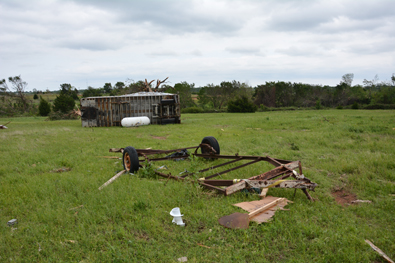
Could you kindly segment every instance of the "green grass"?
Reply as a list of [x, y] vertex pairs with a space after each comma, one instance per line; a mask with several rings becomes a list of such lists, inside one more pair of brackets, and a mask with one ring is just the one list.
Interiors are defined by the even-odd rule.
[[[265, 112], [246, 114], [182, 114], [182, 125], [150, 126], [134, 128], [81, 128], [81, 121], [61, 121], [49, 122], [40, 117], [0, 119], [0, 124], [12, 121], [6, 130], [0, 130], [0, 262], [177, 262], [177, 258], [186, 256], [189, 262], [385, 262], [363, 240], [369, 239], [389, 256], [395, 259], [395, 196], [395, 142], [395, 111], [323, 110], [313, 111]], [[99, 158], [99, 156], [122, 156], [115, 153], [108, 153], [108, 148], [132, 146], [136, 148], [170, 149], [198, 145], [204, 136], [215, 136], [219, 142], [222, 154], [259, 155], [302, 161], [304, 175], [320, 185], [311, 195], [319, 200], [313, 203], [307, 200], [302, 192], [289, 189], [270, 189], [269, 195], [287, 198], [295, 202], [287, 206], [291, 210], [277, 212], [272, 222], [259, 225], [252, 222], [247, 230], [224, 229], [217, 221], [221, 216], [243, 211], [231, 205], [238, 202], [257, 200], [258, 196], [239, 193], [226, 197], [212, 193], [192, 183], [143, 177], [143, 172], [133, 175], [124, 175], [101, 191], [97, 189], [118, 171], [123, 169], [121, 160]], [[184, 170], [195, 171], [221, 161], [197, 160], [190, 161], [153, 163], [154, 169], [165, 164], [175, 176]], [[358, 199], [372, 200], [371, 204], [339, 206], [331, 193], [340, 189], [355, 194]], [[271, 169], [271, 165], [259, 164], [230, 173], [220, 178], [247, 178]], [[170, 209], [180, 206], [186, 225], [183, 229], [171, 223]], [[6, 222], [15, 217], [19, 221], [14, 228], [8, 227]], [[72, 170], [60, 173], [55, 171], [64, 167]], [[163, 141], [152, 137], [167, 137]], [[198, 243], [209, 247], [200, 247]]]

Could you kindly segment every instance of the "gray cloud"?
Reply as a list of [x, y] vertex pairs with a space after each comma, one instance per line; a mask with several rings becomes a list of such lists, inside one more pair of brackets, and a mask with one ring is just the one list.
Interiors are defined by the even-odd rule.
[[260, 48], [250, 47], [227, 47], [224, 49], [230, 53], [238, 54], [255, 55], [261, 55]]
[[395, 71], [395, 51], [393, 47], [395, 31], [395, 1], [387, 0], [368, 1], [362, 0], [335, 0], [331, 1], [317, 0], [266, 0], [262, 1], [250, 0], [189, 0], [149, 1], [59, 0], [48, 1], [42, 0], [23, 1], [19, 0], [1, 0], [0, 5], [2, 12], [0, 19], [0, 66], [1, 78], [19, 75], [29, 83], [28, 89], [58, 89], [59, 84], [66, 82], [81, 88], [91, 85], [97, 87], [107, 82], [123, 81], [128, 79], [160, 78], [169, 76], [172, 83], [183, 81], [195, 82], [197, 86], [235, 79], [256, 85], [269, 80], [301, 81], [325, 84], [337, 84], [344, 73], [354, 72], [356, 85], [358, 79], [368, 78], [367, 73], [389, 76]]

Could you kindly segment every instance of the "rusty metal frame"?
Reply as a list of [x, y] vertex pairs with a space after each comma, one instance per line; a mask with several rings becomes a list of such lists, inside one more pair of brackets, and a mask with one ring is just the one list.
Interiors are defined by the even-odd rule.
[[[168, 150], [136, 149], [139, 159], [140, 167], [143, 167], [143, 163], [148, 162], [160, 161], [176, 159], [185, 159], [191, 156], [200, 157], [208, 159], [224, 159], [229, 161], [197, 171], [203, 173], [234, 163], [245, 160], [249, 162], [221, 171], [216, 172], [212, 174], [197, 180], [199, 184], [209, 189], [215, 190], [227, 196], [243, 189], [260, 188], [268, 188], [272, 187], [279, 188], [288, 188], [301, 189], [310, 201], [314, 200], [307, 191], [314, 190], [317, 184], [310, 181], [308, 178], [304, 177], [300, 161], [292, 161], [274, 158], [267, 156], [242, 156], [237, 154], [233, 155], [224, 155], [216, 154], [216, 151], [210, 145], [201, 143], [197, 146]], [[276, 167], [264, 173], [246, 179], [224, 180], [220, 180], [210, 179], [221, 175], [262, 161], [268, 162]], [[180, 176], [176, 176], [160, 172], [155, 169], [155, 173], [160, 176], [177, 180], [183, 180], [187, 177], [195, 174], [189, 172]], [[171, 156], [152, 158], [149, 157], [153, 155], [169, 154], [179, 152], [186, 149], [196, 149], [192, 154], [187, 153], [183, 156]], [[123, 152], [123, 148], [111, 148], [109, 152]], [[198, 149], [203, 149], [208, 150], [208, 153], [198, 153]], [[288, 179], [293, 177], [293, 181]]]

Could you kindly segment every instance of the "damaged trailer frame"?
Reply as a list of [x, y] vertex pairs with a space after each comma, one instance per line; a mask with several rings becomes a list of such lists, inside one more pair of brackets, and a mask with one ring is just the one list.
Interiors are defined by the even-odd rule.
[[177, 94], [157, 92], [137, 92], [139, 93], [128, 94], [120, 96], [107, 96], [82, 98], [80, 101], [81, 105], [81, 119], [82, 127], [98, 127], [121, 126], [122, 119], [128, 117], [140, 117], [145, 116], [149, 118], [151, 124], [162, 124], [181, 123], [180, 100], [180, 96]]
[[[206, 188], [218, 191], [226, 196], [244, 189], [259, 188], [269, 188], [273, 187], [280, 188], [288, 188], [301, 189], [310, 201], [315, 201], [307, 190], [314, 190], [317, 185], [303, 175], [302, 167], [300, 161], [292, 161], [274, 158], [267, 156], [242, 156], [237, 154], [233, 155], [221, 155], [218, 141], [212, 136], [204, 137], [201, 143], [197, 146], [168, 150], [139, 149], [129, 146], [125, 148], [111, 148], [108, 152], [119, 152], [123, 153], [123, 164], [126, 171], [133, 173], [143, 166], [143, 163], [176, 159], [184, 159], [190, 156], [200, 157], [208, 159], [223, 159], [228, 161], [221, 164], [197, 171], [199, 174], [211, 171], [215, 169], [241, 161], [247, 161], [249, 162], [221, 171], [217, 171], [212, 174], [197, 180], [198, 183]], [[276, 167], [264, 173], [246, 179], [220, 180], [210, 179], [221, 175], [262, 161], [268, 162]], [[155, 170], [154, 172], [158, 175], [166, 178], [178, 180], [183, 180], [196, 173], [191, 173], [187, 172], [181, 176], [173, 176], [171, 173], [167, 174]], [[193, 153], [189, 154], [186, 150], [195, 149]], [[153, 155], [164, 155], [168, 155], [164, 157], [158, 157]], [[201, 153], [197, 153], [200, 148]]]

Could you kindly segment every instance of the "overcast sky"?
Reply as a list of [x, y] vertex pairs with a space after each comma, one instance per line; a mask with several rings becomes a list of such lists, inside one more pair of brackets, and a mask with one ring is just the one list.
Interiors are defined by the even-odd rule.
[[380, 81], [388, 81], [395, 70], [395, 0], [324, 0], [320, 1], [306, 0], [260, 0], [225, 0], [133, 1], [75, 0], [15, 1], [0, 0], [0, 79], [20, 75], [28, 84], [27, 90], [57, 90], [63, 82], [84, 90], [87, 86], [101, 87], [107, 82], [114, 84], [118, 81], [168, 78], [171, 85], [183, 81], [194, 83], [198, 87], [211, 83], [218, 84], [222, 81], [237, 80], [255, 86], [270, 81], [285, 81], [327, 85], [337, 85], [345, 73], [354, 73], [354, 84], [362, 84], [363, 79], [372, 80], [377, 73]]

